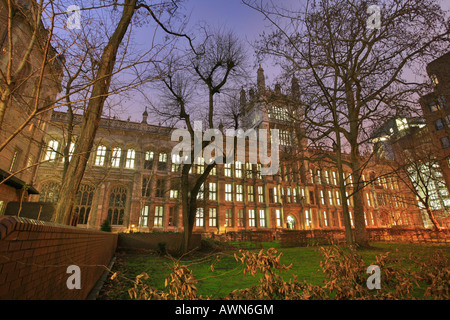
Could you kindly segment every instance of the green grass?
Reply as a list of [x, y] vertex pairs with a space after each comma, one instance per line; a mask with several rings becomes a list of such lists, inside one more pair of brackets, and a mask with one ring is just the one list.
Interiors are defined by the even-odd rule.
[[[240, 248], [257, 251], [273, 247], [283, 254], [281, 262], [287, 266], [292, 264], [292, 268], [287, 272], [283, 274], [284, 279], [288, 281], [291, 273], [297, 275], [299, 281], [305, 280], [313, 285], [322, 285], [325, 278], [324, 274], [320, 271], [320, 262], [323, 258], [316, 247], [305, 247], [281, 248], [278, 242], [254, 243], [240, 243], [237, 249], [224, 251], [216, 254], [207, 255], [205, 254], [183, 259], [182, 264], [188, 266], [199, 281], [197, 285], [198, 293], [203, 296], [208, 296], [214, 299], [222, 297], [236, 289], [248, 288], [256, 284], [259, 278], [243, 274], [242, 264], [234, 259], [234, 253]], [[107, 285], [101, 296], [102, 299], [129, 299], [127, 290], [133, 286], [131, 280], [144, 271], [151, 277], [144, 282], [163, 291], [165, 278], [170, 274], [170, 267], [174, 262], [167, 258], [149, 254], [127, 254], [119, 257], [114, 269], [122, 274], [117, 281]], [[388, 252], [393, 256], [408, 258], [410, 251], [420, 258], [424, 258], [434, 250], [443, 250], [446, 256], [450, 258], [450, 246], [445, 246], [414, 244], [380, 243], [374, 243], [371, 249], [358, 250], [358, 252], [367, 265], [375, 263], [377, 255]], [[412, 266], [413, 262], [407, 261], [406, 266]], [[211, 271], [211, 264], [215, 266]], [[418, 294], [423, 293], [420, 288]]]

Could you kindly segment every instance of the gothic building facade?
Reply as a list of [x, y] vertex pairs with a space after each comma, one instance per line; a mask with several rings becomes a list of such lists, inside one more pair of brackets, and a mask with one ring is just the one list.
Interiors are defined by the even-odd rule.
[[[217, 164], [200, 190], [194, 228], [194, 232], [208, 232], [219, 233], [230, 231], [283, 228], [298, 229], [343, 229], [342, 203], [346, 200], [349, 205], [352, 224], [352, 182], [349, 168], [343, 178], [348, 189], [348, 199], [341, 199], [338, 186], [339, 178], [336, 168], [328, 164], [309, 160], [315, 151], [307, 148], [302, 133], [301, 110], [296, 104], [298, 93], [298, 82], [293, 78], [291, 87], [283, 93], [278, 85], [271, 91], [264, 85], [264, 71], [259, 68], [256, 88], [241, 92], [241, 106], [244, 116], [241, 123], [242, 128], [246, 130], [254, 129], [279, 130], [280, 154], [278, 172], [263, 176], [261, 164], [250, 161], [248, 151], [245, 161]], [[183, 227], [180, 194], [180, 165], [171, 153], [178, 141], [171, 141], [172, 128], [147, 124], [148, 113], [144, 112], [142, 122], [125, 121], [114, 119], [102, 119], [78, 196], [75, 209], [79, 227], [98, 228], [107, 219], [115, 231], [149, 232], [154, 231], [181, 231]], [[366, 182], [364, 192], [366, 224], [368, 228], [398, 225], [414, 227], [423, 226], [414, 198], [394, 177], [386, 174], [392, 167], [387, 160], [373, 162], [364, 173], [363, 178]], [[39, 166], [37, 185], [41, 195], [33, 196], [33, 201], [53, 202], [57, 200], [65, 159], [70, 160], [70, 151], [66, 159], [62, 155], [62, 147], [68, 143], [66, 138], [68, 115], [62, 112], [53, 112], [42, 152], [43, 163]], [[205, 168], [204, 158], [200, 158], [197, 164], [193, 165], [190, 174], [195, 175], [201, 174]], [[81, 124], [82, 116], [74, 117], [75, 135]]]

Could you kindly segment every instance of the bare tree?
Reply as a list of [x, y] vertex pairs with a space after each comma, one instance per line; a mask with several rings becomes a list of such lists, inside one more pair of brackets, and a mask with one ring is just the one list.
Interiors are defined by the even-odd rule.
[[[339, 159], [344, 147], [348, 150], [353, 179], [353, 192], [355, 223], [355, 242], [361, 246], [369, 246], [365, 228], [363, 198], [364, 183], [361, 178], [365, 162], [361, 156], [361, 150], [368, 139], [365, 128], [378, 118], [387, 114], [395, 114], [407, 94], [411, 94], [413, 85], [405, 75], [405, 70], [414, 63], [423, 62], [427, 57], [448, 47], [449, 28], [443, 12], [435, 0], [422, 1], [394, 0], [383, 1], [375, 8], [381, 16], [380, 24], [373, 23], [368, 1], [340, 0], [308, 1], [305, 8], [295, 11], [268, 4], [244, 0], [245, 4], [262, 13], [274, 26], [274, 32], [262, 36], [256, 46], [259, 53], [275, 58], [287, 73], [296, 74], [300, 81], [307, 103], [314, 103], [305, 109], [306, 116], [314, 127], [323, 128], [317, 138], [334, 137], [339, 175], [342, 181], [343, 167]], [[340, 182], [342, 199], [345, 199], [344, 186]]]
[[[197, 197], [208, 176], [216, 165], [217, 161], [208, 162], [201, 174], [191, 175], [189, 173], [194, 164], [197, 164], [197, 159], [202, 156], [204, 148], [212, 141], [201, 141], [201, 150], [194, 150], [194, 136], [200, 134], [193, 121], [205, 118], [204, 125], [209, 129], [217, 129], [218, 124], [214, 117], [220, 114], [215, 100], [218, 94], [231, 82], [242, 76], [245, 59], [243, 46], [233, 33], [225, 30], [220, 30], [212, 32], [208, 29], [203, 29], [204, 33], [201, 43], [184, 56], [171, 59], [164, 69], [162, 78], [167, 104], [163, 111], [154, 110], [158, 115], [180, 120], [185, 127], [190, 136], [190, 143], [191, 149], [189, 159], [194, 160], [189, 163], [184, 162], [181, 168], [180, 186], [183, 218], [184, 238], [182, 243], [181, 252], [187, 251], [194, 225], [197, 208]], [[224, 154], [216, 154], [216, 159], [222, 157]], [[205, 99], [194, 99], [200, 96], [205, 96]]]

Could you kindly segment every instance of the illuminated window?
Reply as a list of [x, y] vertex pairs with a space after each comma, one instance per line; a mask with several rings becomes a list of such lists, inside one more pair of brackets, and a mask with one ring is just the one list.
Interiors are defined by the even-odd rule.
[[134, 149], [130, 149], [128, 150], [127, 150], [125, 166], [125, 168], [129, 169], [133, 169], [135, 166], [135, 151]]
[[231, 209], [226, 209], [225, 216], [225, 226], [228, 227], [232, 227], [233, 225], [233, 210]]
[[232, 201], [232, 185], [230, 184], [225, 184], [225, 201]]
[[329, 190], [328, 192], [329, 204], [332, 205], [333, 205], [333, 199], [332, 192]]
[[238, 161], [236, 161], [235, 164], [235, 177], [238, 178], [242, 178], [242, 163]]
[[339, 191], [335, 191], [336, 201], [338, 206], [342, 205], [341, 204], [340, 198], [340, 194]]
[[209, 226], [214, 227], [218, 226], [217, 225], [217, 209], [215, 208], [209, 208]]
[[248, 198], [248, 202], [254, 202], [254, 189], [253, 185], [249, 185], [248, 187], [247, 185], [247, 192]]
[[216, 183], [210, 182], [209, 185], [209, 200], [216, 200], [217, 198], [217, 194]]
[[327, 212], [325, 211], [323, 211], [323, 218], [324, 226], [327, 227], [328, 227], [328, 223]]
[[307, 227], [311, 226], [311, 220], [309, 210], [305, 210], [305, 219], [306, 225]]
[[148, 226], [149, 212], [149, 208], [151, 207], [147, 205], [143, 207], [141, 211], [141, 215], [139, 221], [139, 226]]
[[147, 151], [145, 152], [144, 163], [144, 169], [151, 170], [152, 168], [154, 157], [154, 152], [152, 151]]
[[262, 227], [266, 227], [265, 211], [264, 209], [260, 209], [259, 212], [259, 226]]
[[230, 177], [232, 176], [231, 165], [230, 163], [225, 163], [224, 166], [224, 173], [226, 177]]
[[104, 166], [106, 155], [106, 146], [101, 145], [97, 147], [96, 155], [94, 164], [97, 166]]
[[277, 227], [281, 227], [282, 226], [281, 219], [281, 213], [279, 209], [277, 209], [275, 210], [276, 216], [276, 221]]
[[236, 201], [243, 201], [243, 186], [241, 185], [236, 185]]
[[263, 201], [264, 203], [264, 197], [263, 188], [262, 186], [258, 186], [258, 201], [262, 203]]
[[75, 147], [75, 143], [73, 142], [71, 142], [69, 148], [68, 160], [70, 161], [73, 155]]
[[55, 140], [51, 140], [48, 144], [47, 150], [45, 155], [44, 160], [48, 161], [55, 160], [56, 158], [59, 145], [59, 142]]
[[199, 227], [203, 227], [204, 225], [204, 209], [202, 208], [197, 208], [196, 213], [196, 226]]
[[154, 223], [154, 227], [163, 227], [163, 220], [164, 210], [163, 206], [156, 206], [155, 209]]
[[249, 222], [249, 226], [252, 227], [256, 227], [256, 222], [255, 211], [254, 209], [250, 209], [248, 210]]
[[435, 85], [439, 84], [438, 78], [437, 75], [433, 74], [429, 76], [431, 77], [430, 78], [432, 82], [433, 86], [437, 86]]
[[112, 151], [112, 155], [111, 166], [115, 168], [116, 168], [120, 167], [121, 153], [122, 152], [120, 147], [114, 147]]

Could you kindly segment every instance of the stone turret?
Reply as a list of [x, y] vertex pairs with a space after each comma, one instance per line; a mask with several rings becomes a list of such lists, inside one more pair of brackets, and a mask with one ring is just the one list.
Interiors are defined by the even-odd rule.
[[142, 115], [142, 123], [146, 123], [147, 124], [148, 115], [147, 108], [146, 106], [145, 110]]

